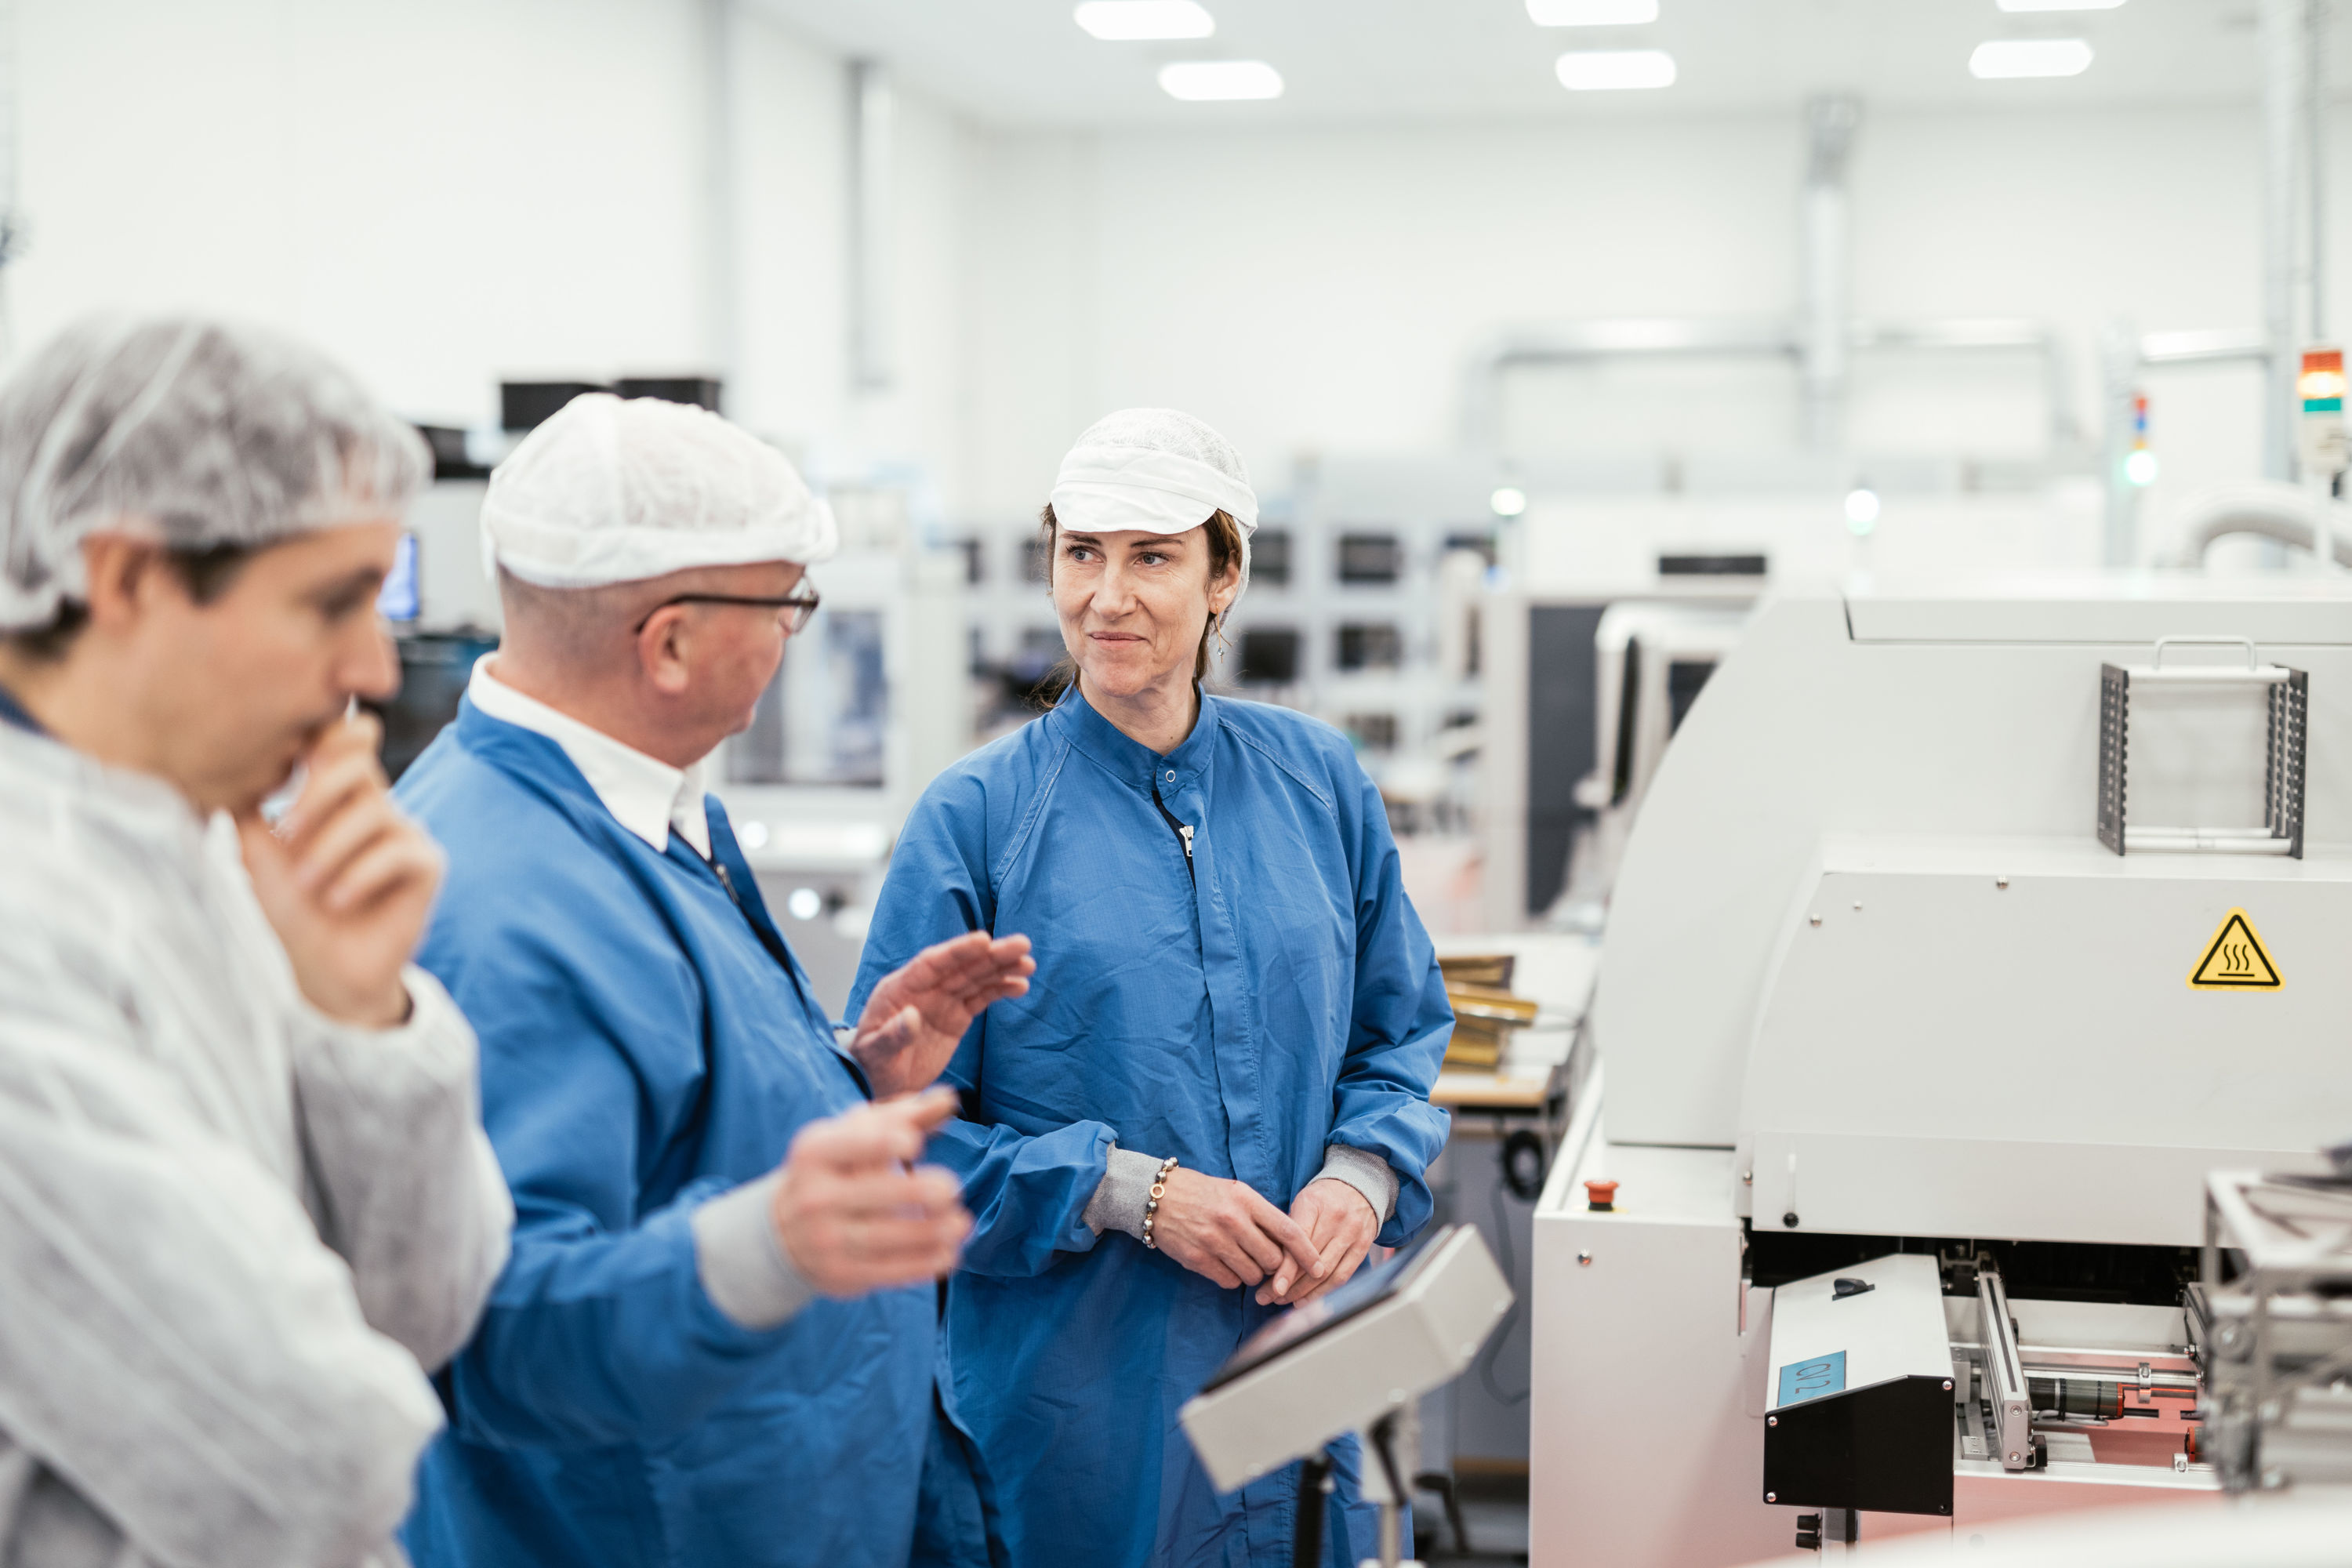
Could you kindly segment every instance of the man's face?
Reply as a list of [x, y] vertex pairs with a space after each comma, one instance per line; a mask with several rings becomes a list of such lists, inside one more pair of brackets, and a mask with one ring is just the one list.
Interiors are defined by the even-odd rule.
[[203, 810], [248, 811], [281, 785], [324, 729], [341, 718], [354, 697], [383, 700], [398, 692], [401, 673], [393, 644], [375, 610], [375, 597], [394, 560], [402, 525], [389, 519], [322, 529], [264, 548], [243, 563], [225, 591], [208, 604], [197, 604], [173, 574], [159, 570], [130, 637], [136, 681], [162, 772]]
[[[784, 653], [790, 612], [754, 605], [698, 604], [688, 607], [696, 620], [692, 635], [694, 678], [698, 710], [711, 716], [720, 735], [739, 733], [750, 727], [758, 700], [776, 675]], [[777, 562], [703, 569], [683, 575], [693, 580], [687, 591], [772, 599], [793, 595], [804, 578], [805, 567], [794, 563]]]

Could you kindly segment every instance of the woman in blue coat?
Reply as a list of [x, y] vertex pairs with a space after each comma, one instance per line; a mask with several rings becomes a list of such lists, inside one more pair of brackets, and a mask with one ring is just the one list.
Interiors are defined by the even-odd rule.
[[[1445, 1142], [1448, 1118], [1427, 1100], [1453, 1023], [1431, 943], [1405, 895], [1381, 797], [1338, 731], [1287, 710], [1214, 697], [1200, 689], [1212, 628], [1244, 586], [1256, 505], [1237, 455], [1207, 426], [1170, 410], [1133, 410], [1099, 421], [1065, 460], [1046, 513], [1054, 601], [1076, 678], [1050, 713], [948, 769], [910, 814], [879, 901], [850, 1006], [925, 945], [974, 928], [1031, 933], [1040, 965], [1031, 991], [974, 1022], [943, 1079], [962, 1089], [964, 1116], [934, 1138], [929, 1156], [960, 1173], [977, 1227], [949, 1294], [946, 1394], [980, 1449], [1014, 1565], [1290, 1563], [1296, 1468], [1223, 1496], [1215, 1492], [1179, 1429], [1178, 1408], [1260, 1323], [1350, 1276], [1374, 1244], [1399, 1245], [1430, 1216], [1423, 1171]], [[1331, 1561], [1349, 1568], [1377, 1548], [1351, 1444], [1340, 1452], [1325, 1535]]]

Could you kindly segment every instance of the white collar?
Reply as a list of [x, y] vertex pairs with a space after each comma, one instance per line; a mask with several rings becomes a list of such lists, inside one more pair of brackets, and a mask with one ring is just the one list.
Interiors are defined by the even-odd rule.
[[706, 860], [710, 858], [710, 836], [705, 802], [705, 759], [681, 770], [628, 746], [608, 735], [498, 680], [487, 668], [492, 656], [485, 656], [474, 665], [467, 693], [476, 708], [488, 716], [542, 735], [556, 742], [579, 770], [604, 806], [619, 823], [658, 852], [665, 852], [673, 828]]

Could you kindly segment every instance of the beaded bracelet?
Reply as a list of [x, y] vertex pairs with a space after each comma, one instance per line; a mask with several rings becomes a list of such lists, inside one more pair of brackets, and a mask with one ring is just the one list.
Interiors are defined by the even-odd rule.
[[1165, 1193], [1167, 1178], [1179, 1163], [1179, 1159], [1171, 1156], [1163, 1162], [1155, 1174], [1144, 1212], [1141, 1229], [1141, 1241], [1148, 1249], [1158, 1250], [1154, 1235], [1156, 1215]]

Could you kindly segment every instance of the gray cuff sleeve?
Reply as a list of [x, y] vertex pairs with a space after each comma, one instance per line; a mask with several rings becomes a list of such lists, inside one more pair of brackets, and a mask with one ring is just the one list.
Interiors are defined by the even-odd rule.
[[1400, 1184], [1396, 1173], [1379, 1156], [1348, 1145], [1327, 1145], [1325, 1164], [1316, 1179], [1336, 1179], [1359, 1190], [1370, 1204], [1380, 1223], [1385, 1225], [1394, 1213]]
[[814, 1299], [815, 1292], [784, 1250], [772, 1218], [773, 1193], [781, 1175], [772, 1173], [706, 1202], [689, 1217], [697, 1249], [697, 1269], [707, 1294], [726, 1316], [748, 1330], [766, 1330], [783, 1323]]
[[1151, 1184], [1163, 1161], [1113, 1145], [1108, 1152], [1106, 1174], [1084, 1211], [1082, 1220], [1097, 1235], [1115, 1229], [1141, 1239], [1143, 1219]]

